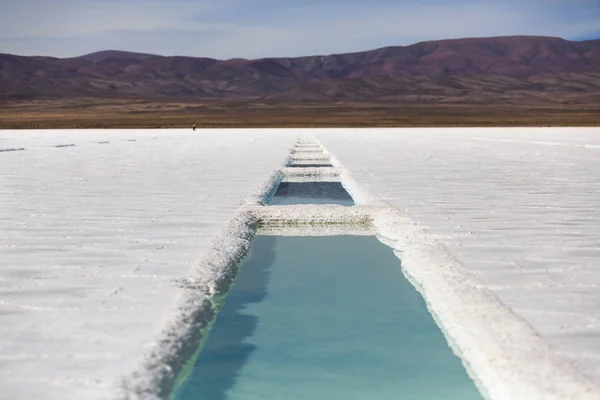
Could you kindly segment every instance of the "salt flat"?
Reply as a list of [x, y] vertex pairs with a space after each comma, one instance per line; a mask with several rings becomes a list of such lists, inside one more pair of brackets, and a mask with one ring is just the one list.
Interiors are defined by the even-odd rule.
[[370, 194], [380, 197], [428, 229], [484, 284], [563, 355], [600, 386], [600, 275], [597, 265], [600, 255], [600, 173], [597, 167], [600, 151], [600, 129], [412, 129], [244, 130], [158, 130], [13, 132], [0, 130], [0, 149], [26, 149], [0, 153], [0, 394], [0, 398], [108, 399], [117, 381], [135, 369], [136, 363], [152, 344], [181, 288], [179, 283], [225, 222], [283, 163], [300, 133], [311, 132]]
[[449, 248], [457, 258], [507, 305], [528, 323], [562, 355], [570, 360], [596, 383], [600, 384], [600, 211], [598, 203], [600, 196], [600, 129], [542, 129], [431, 129], [322, 131], [314, 134], [355, 177], [364, 188], [396, 207], [426, 228]]
[[[106, 398], [119, 378], [132, 371], [139, 356], [152, 341], [179, 290], [177, 279], [185, 276], [214, 235], [233, 214], [244, 198], [251, 195], [284, 161], [298, 134], [293, 132], [237, 131], [126, 131], [0, 132], [0, 147], [26, 147], [25, 151], [0, 153], [0, 326], [0, 399], [89, 399]], [[56, 144], [75, 144], [75, 147], [55, 148]]]

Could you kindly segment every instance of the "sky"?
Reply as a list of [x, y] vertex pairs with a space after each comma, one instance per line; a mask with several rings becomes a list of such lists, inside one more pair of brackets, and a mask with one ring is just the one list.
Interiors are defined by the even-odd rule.
[[515, 35], [557, 36], [572, 40], [600, 38], [600, 0], [305, 0], [0, 0], [0, 53], [70, 57], [107, 49], [132, 51], [165, 55], [182, 55], [223, 59], [295, 56], [340, 53], [373, 49], [386, 46], [405, 45], [427, 40], [469, 37]]

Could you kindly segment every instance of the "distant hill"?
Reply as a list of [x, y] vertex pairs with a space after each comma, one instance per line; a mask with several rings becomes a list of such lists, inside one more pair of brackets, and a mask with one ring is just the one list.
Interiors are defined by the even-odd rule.
[[388, 47], [364, 52], [310, 57], [218, 60], [208, 58], [172, 57], [117, 51], [105, 51], [74, 58], [30, 57], [0, 54], [0, 98], [27, 99], [73, 96], [102, 97], [152, 97], [217, 99], [255, 99], [277, 101], [328, 101], [472, 102], [487, 101], [518, 102], [557, 102], [600, 103], [600, 40], [575, 42], [549, 37], [514, 36], [510, 37], [476, 38], [422, 42], [408, 46]]
[[146, 59], [152, 57], [156, 57], [156, 55], [150, 54], [130, 52], [114, 50], [105, 50], [84, 55], [76, 58], [83, 59], [92, 62], [96, 62], [103, 61], [107, 59], [136, 59], [141, 60]]

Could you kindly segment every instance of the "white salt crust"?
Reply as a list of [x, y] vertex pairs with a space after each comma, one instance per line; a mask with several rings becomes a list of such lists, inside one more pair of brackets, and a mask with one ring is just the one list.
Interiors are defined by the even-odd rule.
[[[0, 153], [0, 198], [0, 399], [94, 400], [156, 393], [168, 386], [168, 369], [177, 370], [177, 364], [168, 348], [157, 350], [169, 336], [185, 344], [174, 332], [184, 338], [191, 333], [169, 322], [186, 316], [184, 307], [173, 305], [180, 295], [187, 299], [184, 276], [195, 276], [189, 269], [200, 256], [209, 252], [215, 237], [243, 204], [261, 204], [264, 185], [281, 176], [277, 169], [283, 165], [298, 135], [295, 131], [235, 130], [112, 130], [58, 131], [47, 132], [25, 131], [0, 131], [0, 142], [11, 148], [24, 147], [25, 151]], [[203, 308], [210, 293], [196, 292], [195, 304]], [[132, 388], [126, 395], [118, 383], [124, 378], [123, 386]], [[77, 146], [60, 148], [55, 146], [69, 143]]]
[[[140, 358], [132, 372], [123, 377], [115, 387], [96, 388], [88, 398], [143, 399], [161, 399], [168, 394], [181, 367], [197, 347], [202, 329], [215, 314], [213, 299], [226, 291], [247, 252], [256, 229], [261, 224], [266, 235], [289, 232], [319, 235], [345, 231], [363, 233], [374, 228], [381, 241], [393, 248], [401, 262], [403, 271], [420, 292], [455, 352], [460, 355], [469, 373], [487, 398], [493, 400], [583, 400], [600, 399], [598, 388], [565, 358], [561, 356], [521, 318], [502, 304], [495, 295], [459, 262], [448, 249], [421, 226], [398, 210], [362, 188], [350, 172], [341, 168], [342, 182], [359, 205], [352, 207], [313, 205], [260, 207], [263, 199], [285, 175], [288, 169], [276, 171], [250, 195], [241, 202], [237, 212], [223, 227], [186, 278], [177, 280], [179, 297], [164, 321], [157, 337]], [[300, 139], [298, 146], [314, 146], [316, 142], [311, 134]], [[330, 157], [334, 167], [342, 166], [336, 157]], [[122, 137], [113, 137], [110, 141], [125, 142]], [[190, 141], [186, 135], [180, 143], [184, 145]], [[20, 143], [20, 139], [10, 138], [11, 142]], [[53, 151], [72, 151], [68, 148]]]
[[296, 177], [304, 177], [308, 176], [311, 182], [315, 177], [339, 177], [341, 174], [341, 169], [329, 167], [306, 167], [304, 168], [282, 168], [281, 171], [283, 175], [287, 178]]
[[360, 188], [349, 172], [342, 172], [342, 180], [352, 196], [364, 205], [373, 204], [373, 226], [382, 242], [393, 248], [401, 262], [404, 273], [423, 296], [430, 311], [443, 331], [454, 352], [460, 356], [468, 371], [485, 397], [492, 400], [530, 399], [535, 400], [600, 399], [600, 392], [594, 384], [567, 360], [561, 356], [522, 319], [504, 306], [492, 292], [472, 275], [446, 248], [443, 244], [430, 236], [426, 230], [417, 223]]
[[361, 206], [347, 207], [339, 205], [280, 205], [276, 206], [259, 207], [251, 209], [252, 214], [258, 219], [271, 226], [276, 225], [287, 225], [300, 224], [304, 225], [317, 224], [338, 224], [367, 225], [372, 222], [372, 212], [371, 207], [365, 206]]
[[291, 150], [292, 155], [293, 154], [319, 154], [319, 155], [323, 154], [322, 150], [318, 147], [299, 147]]
[[[292, 224], [291, 234], [325, 235], [347, 230], [365, 233], [372, 225], [382, 242], [393, 248], [397, 256], [401, 259], [403, 271], [424, 297], [430, 311], [442, 329], [452, 348], [462, 359], [468, 371], [486, 398], [493, 400], [529, 399], [534, 400], [599, 399], [600, 391], [569, 362], [556, 354], [550, 346], [525, 322], [501, 303], [494, 294], [455, 259], [445, 246], [431, 237], [424, 229], [394, 208], [363, 190], [349, 172], [342, 170], [343, 184], [360, 205], [353, 207], [330, 205], [314, 205], [245, 207], [228, 231], [231, 236], [239, 237], [253, 230], [259, 220], [266, 234], [283, 234]], [[229, 277], [231, 268], [221, 263], [221, 269], [207, 271], [208, 281], [231, 282], [219, 276]], [[243, 241], [232, 255], [236, 260], [247, 250], [248, 242]], [[274, 186], [279, 177], [275, 176], [271, 179]], [[340, 230], [335, 227], [335, 223], [344, 227]]]
[[365, 236], [370, 236], [375, 235], [375, 231], [371, 225], [332, 224], [317, 224], [295, 225], [272, 225], [266, 224], [259, 227], [257, 234], [263, 236], [337, 236], [342, 235]]
[[[451, 253], [442, 243], [432, 237], [422, 226], [382, 200], [363, 189], [349, 171], [342, 169], [342, 182], [357, 204], [372, 208], [373, 225], [380, 240], [392, 248], [401, 261], [403, 272], [424, 297], [428, 307], [456, 354], [460, 356], [468, 371], [485, 397], [492, 400], [530, 399], [535, 400], [600, 399], [600, 389], [567, 359], [559, 354], [522, 319], [508, 308], [462, 264]], [[332, 155], [332, 164], [337, 167], [342, 164]]]
[[221, 232], [214, 238], [210, 247], [203, 258], [197, 263], [192, 275], [180, 281], [181, 291], [171, 314], [155, 343], [143, 358], [134, 372], [123, 379], [117, 390], [116, 399], [164, 399], [171, 393], [178, 373], [196, 351], [202, 337], [201, 332], [207, 327], [217, 310], [212, 301], [216, 296], [225, 294], [236, 275], [238, 267], [248, 252], [256, 227], [257, 220], [248, 212], [240, 212], [224, 226]]
[[330, 159], [330, 155], [325, 154], [321, 153], [294, 153], [296, 154], [291, 154], [290, 159], [295, 162], [296, 161], [310, 161], [314, 160], [323, 161], [329, 161]]
[[296, 176], [287, 176], [282, 179], [282, 182], [295, 182], [299, 183], [308, 182], [336, 182], [341, 183], [341, 179], [339, 176], [315, 175], [300, 175]]

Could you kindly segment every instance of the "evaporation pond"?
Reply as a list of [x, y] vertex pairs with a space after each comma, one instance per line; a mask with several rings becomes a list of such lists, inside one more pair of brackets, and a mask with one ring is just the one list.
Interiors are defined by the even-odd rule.
[[309, 163], [301, 164], [303, 163], [293, 163], [295, 164], [288, 165], [288, 167], [293, 168], [321, 168], [321, 167], [325, 168], [329, 168], [333, 167], [333, 165], [329, 163], [325, 164]]
[[298, 400], [303, 399], [342, 400], [483, 400], [465, 371], [459, 358], [454, 355], [428, 311], [421, 296], [403, 276], [398, 258], [373, 236], [288, 237], [257, 236], [253, 242], [250, 255], [243, 266], [192, 367], [173, 394], [175, 400]]
[[354, 205], [354, 201], [340, 182], [281, 182], [268, 204], [273, 205], [316, 204], [337, 204], [346, 206], [350, 206]]

